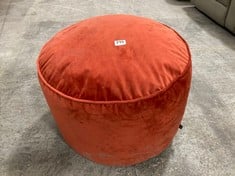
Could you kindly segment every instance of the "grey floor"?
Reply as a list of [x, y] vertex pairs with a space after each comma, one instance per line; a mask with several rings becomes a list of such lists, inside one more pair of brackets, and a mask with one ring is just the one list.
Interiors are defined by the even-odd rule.
[[[83, 176], [160, 176], [235, 176], [235, 37], [202, 14], [188, 2], [178, 2], [173, 0], [52, 0], [0, 0], [0, 118], [0, 176], [39, 176], [43, 175], [54, 176], [70, 176], [74, 175]], [[148, 17], [164, 23], [172, 27], [180, 33], [190, 45], [193, 58], [193, 73], [192, 88], [183, 122], [184, 128], [178, 132], [171, 146], [159, 156], [137, 165], [130, 167], [109, 167], [96, 164], [80, 156], [71, 150], [63, 141], [60, 136], [46, 104], [39, 86], [36, 75], [35, 61], [42, 45], [56, 32], [68, 25], [89, 17], [112, 13], [124, 13]]]

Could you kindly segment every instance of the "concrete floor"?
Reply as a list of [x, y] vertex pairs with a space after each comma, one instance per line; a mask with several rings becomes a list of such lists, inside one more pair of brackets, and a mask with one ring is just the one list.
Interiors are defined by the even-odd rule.
[[[70, 176], [74, 175], [83, 176], [156, 176], [160, 175], [167, 176], [234, 176], [235, 172], [235, 37], [194, 8], [189, 2], [178, 2], [173, 0], [75, 0], [0, 0], [0, 7], [0, 118], [0, 176], [40, 176], [45, 175], [52, 176]], [[96, 164], [78, 155], [65, 144], [59, 134], [44, 99], [37, 80], [35, 62], [41, 47], [54, 33], [68, 25], [86, 18], [97, 15], [109, 14], [124, 13], [148, 17], [164, 23], [172, 27], [180, 33], [190, 45], [193, 58], [193, 76], [191, 92], [183, 122], [184, 128], [178, 132], [171, 146], [159, 156], [137, 165], [130, 167], [109, 167]]]

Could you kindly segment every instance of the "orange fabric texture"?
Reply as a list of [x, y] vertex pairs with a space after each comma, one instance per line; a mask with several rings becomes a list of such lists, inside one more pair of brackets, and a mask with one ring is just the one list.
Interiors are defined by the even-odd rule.
[[[127, 15], [108, 15], [88, 19], [73, 25], [56, 34], [42, 49], [37, 62], [39, 81], [49, 106], [61, 133], [67, 143], [76, 151], [82, 155], [96, 162], [111, 165], [130, 165], [141, 162], [162, 152], [170, 143], [176, 133], [183, 116], [190, 87], [191, 77], [191, 56], [186, 42], [172, 29], [160, 23], [145, 18]], [[119, 46], [113, 44], [117, 40], [125, 40], [126, 44]]]

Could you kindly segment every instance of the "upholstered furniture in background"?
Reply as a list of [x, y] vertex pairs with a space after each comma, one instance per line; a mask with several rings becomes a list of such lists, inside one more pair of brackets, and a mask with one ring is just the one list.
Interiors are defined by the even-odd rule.
[[221, 25], [225, 27], [233, 33], [235, 33], [235, 0], [193, 0], [191, 1], [195, 4], [197, 8], [206, 14], [214, 20]]

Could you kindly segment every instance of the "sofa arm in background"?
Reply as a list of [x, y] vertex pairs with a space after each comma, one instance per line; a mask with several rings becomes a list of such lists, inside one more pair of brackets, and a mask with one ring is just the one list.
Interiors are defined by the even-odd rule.
[[194, 5], [201, 11], [207, 15], [219, 24], [225, 27], [229, 30], [234, 34], [235, 34], [235, 0], [191, 0]]

